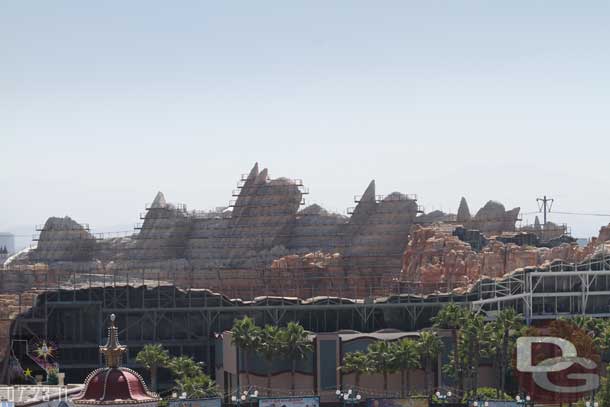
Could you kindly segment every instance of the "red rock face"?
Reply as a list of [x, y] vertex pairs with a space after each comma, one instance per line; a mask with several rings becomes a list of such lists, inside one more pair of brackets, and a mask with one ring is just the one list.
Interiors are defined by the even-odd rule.
[[[207, 288], [233, 298], [251, 299], [258, 296], [271, 295], [307, 298], [318, 296], [331, 296], [357, 298], [395, 294], [399, 292], [428, 293], [466, 287], [483, 277], [499, 278], [516, 269], [531, 266], [542, 266], [552, 261], [579, 262], [593, 254], [600, 240], [606, 239], [603, 233], [610, 233], [610, 227], [601, 229], [600, 239], [593, 239], [589, 246], [583, 248], [576, 245], [565, 244], [551, 249], [518, 246], [513, 244], [505, 244], [492, 239], [481, 252], [474, 251], [471, 246], [452, 235], [452, 227], [443, 225], [431, 227], [416, 226], [412, 228], [407, 246], [398, 264], [390, 262], [393, 258], [381, 256], [366, 258], [360, 256], [357, 262], [342, 253], [318, 251], [303, 255], [286, 255], [269, 252], [264, 267], [227, 268], [221, 265], [216, 269], [193, 270], [186, 264], [172, 263], [172, 271], [152, 267], [141, 272], [141, 279], [173, 281], [180, 287]], [[5, 289], [15, 292], [57, 285], [57, 281], [78, 276], [63, 264], [57, 268], [44, 265], [24, 266], [22, 271], [5, 271], [2, 275], [2, 281]], [[113, 267], [108, 264], [105, 268], [92, 270], [93, 273], [108, 273], [112, 280]], [[84, 288], [90, 283], [90, 278], [85, 276], [82, 282]], [[17, 301], [11, 297], [3, 300], [9, 303]]]
[[303, 256], [292, 255], [283, 257], [274, 261], [271, 266], [270, 275], [266, 276], [267, 280], [267, 287], [274, 291], [286, 293], [297, 297], [306, 298], [317, 296], [333, 296], [353, 298], [362, 298], [368, 296], [383, 295], [397, 285], [396, 280], [398, 273], [384, 270], [376, 270], [372, 267], [347, 267], [345, 260], [339, 253], [332, 254], [318, 252], [307, 254]]
[[415, 226], [412, 232], [412, 236], [403, 256], [403, 265], [400, 280], [403, 286], [418, 288], [424, 293], [430, 293], [436, 291], [447, 291], [457, 288], [466, 287], [482, 277], [499, 278], [517, 269], [526, 267], [543, 266], [555, 260], [561, 260], [569, 262], [579, 262], [594, 252], [595, 242], [584, 248], [574, 244], [565, 244], [551, 249], [520, 246], [513, 244], [506, 244], [493, 240], [479, 253], [473, 251], [470, 245], [460, 240], [447, 231], [436, 227], [423, 227]]
[[476, 254], [467, 243], [463, 242], [456, 237], [432, 227], [427, 228], [416, 226], [412, 232], [411, 239], [404, 253], [401, 281], [419, 288], [424, 292], [433, 292], [440, 284], [452, 288], [466, 284], [471, 280], [470, 275], [480, 275], [480, 265], [476, 260]]

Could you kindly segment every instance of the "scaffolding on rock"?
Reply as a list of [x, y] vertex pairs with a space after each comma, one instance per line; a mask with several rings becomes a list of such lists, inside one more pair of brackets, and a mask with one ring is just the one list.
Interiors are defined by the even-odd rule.
[[[351, 217], [319, 211], [299, 210], [308, 191], [301, 180], [272, 179], [255, 167], [252, 173], [242, 176], [229, 206], [207, 211], [188, 210], [187, 206], [166, 204], [164, 198], [147, 205], [134, 232], [111, 239], [91, 232], [88, 225], [61, 230], [34, 250], [44, 266], [17, 263], [0, 271], [0, 351], [8, 349], [19, 354], [22, 345], [33, 338], [52, 339], [59, 344], [62, 366], [74, 381], [96, 366], [98, 344], [104, 340], [104, 316], [116, 313], [125, 343], [130, 348], [126, 366], [133, 366], [135, 355], [144, 344], [158, 341], [175, 354], [188, 354], [214, 367], [216, 334], [231, 327], [235, 318], [250, 314], [259, 323], [285, 324], [297, 319], [306, 329], [320, 333], [349, 329], [370, 332], [386, 328], [413, 330], [428, 326], [432, 317], [448, 302], [457, 302], [493, 319], [497, 310], [514, 306], [529, 322], [566, 315], [610, 316], [610, 266], [605, 257], [582, 264], [554, 263], [547, 268], [535, 267], [514, 272], [500, 279], [482, 279], [467, 289], [458, 289], [449, 282], [434, 284], [400, 281], [402, 258], [411, 230], [423, 208], [417, 204], [417, 196], [405, 194], [376, 195], [372, 182], [364, 197], [356, 195]], [[0, 365], [0, 379], [6, 377], [6, 365]], [[39, 233], [49, 232], [41, 225]]]

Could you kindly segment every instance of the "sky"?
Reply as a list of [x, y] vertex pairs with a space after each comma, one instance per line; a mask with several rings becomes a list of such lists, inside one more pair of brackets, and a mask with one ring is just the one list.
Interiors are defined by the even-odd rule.
[[[528, 213], [537, 210], [536, 198], [545, 195], [555, 198], [554, 211], [610, 214], [610, 190], [607, 183], [610, 166], [610, 52], [610, 3], [603, 1], [307, 1], [102, 1], [12, 1], [0, 4], [0, 231], [12, 231], [24, 239], [50, 216], [70, 216], [101, 233], [131, 229], [146, 205], [160, 189], [169, 201], [197, 210], [227, 205], [241, 173], [247, 173], [255, 162], [269, 169], [271, 177], [301, 178], [311, 191], [305, 200], [343, 213], [374, 178], [378, 194], [414, 193], [426, 210], [456, 211], [461, 197], [465, 195], [473, 212], [492, 199]], [[576, 237], [592, 237], [610, 217], [572, 216], [551, 213], [550, 220], [570, 224]]]

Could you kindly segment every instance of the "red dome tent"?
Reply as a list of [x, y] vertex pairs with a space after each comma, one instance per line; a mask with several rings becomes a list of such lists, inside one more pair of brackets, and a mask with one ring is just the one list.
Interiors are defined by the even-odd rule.
[[120, 366], [126, 347], [120, 344], [118, 338], [118, 330], [114, 323], [116, 315], [112, 314], [110, 318], [112, 323], [108, 329], [108, 343], [104, 346], [100, 346], [100, 350], [106, 361], [106, 367], [97, 369], [90, 373], [86, 379], [83, 391], [72, 400], [77, 405], [87, 405], [122, 406], [136, 404], [140, 407], [157, 407], [159, 399], [158, 395], [149, 391], [142, 377], [136, 372], [131, 369]]

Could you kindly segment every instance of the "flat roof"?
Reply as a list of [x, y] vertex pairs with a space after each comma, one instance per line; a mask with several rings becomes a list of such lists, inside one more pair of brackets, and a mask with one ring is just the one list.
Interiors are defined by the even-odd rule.
[[341, 340], [345, 342], [357, 339], [365, 338], [369, 338], [377, 340], [388, 341], [392, 341], [402, 339], [408, 337], [419, 337], [419, 333], [415, 332], [409, 332], [399, 331], [397, 332], [384, 332], [362, 333], [339, 333], [338, 336]]

